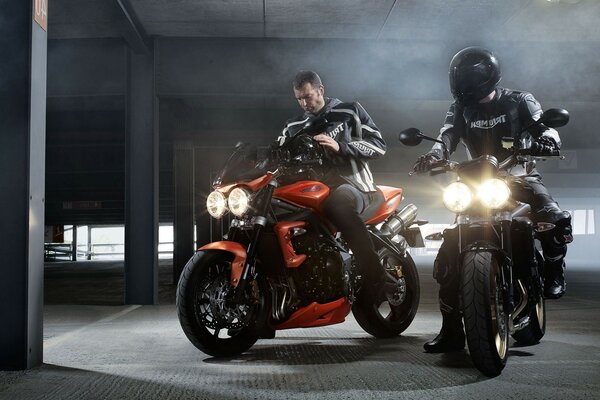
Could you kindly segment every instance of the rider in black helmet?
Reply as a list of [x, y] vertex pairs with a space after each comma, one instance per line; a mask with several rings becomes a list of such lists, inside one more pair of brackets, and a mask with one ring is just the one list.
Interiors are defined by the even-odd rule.
[[[502, 147], [502, 137], [516, 137], [524, 127], [539, 119], [542, 113], [541, 106], [531, 93], [498, 87], [502, 74], [499, 62], [494, 53], [479, 47], [468, 47], [458, 52], [451, 60], [449, 71], [450, 88], [455, 101], [449, 108], [438, 138], [445, 143], [450, 153], [454, 152], [459, 142], [463, 143], [470, 159], [485, 154], [492, 155], [501, 160], [509, 156], [511, 151]], [[560, 297], [565, 293], [564, 262], [568, 243], [572, 242], [570, 213], [562, 211], [543, 184], [534, 162], [512, 168], [509, 172], [515, 177], [511, 189], [515, 199], [531, 204], [535, 222], [549, 222], [557, 226], [541, 238], [544, 259], [545, 297], [555, 299]], [[435, 261], [433, 275], [440, 285], [439, 298], [443, 321], [441, 332], [438, 336], [424, 345], [425, 351], [435, 353], [464, 349], [464, 333], [458, 303], [458, 287], [459, 283], [456, 258], [458, 245], [451, 228], [444, 232], [444, 240]], [[557, 131], [542, 124], [529, 128], [527, 133], [534, 155], [543, 155], [560, 148], [561, 142]], [[414, 168], [418, 173], [428, 171], [436, 160], [443, 158], [443, 147], [436, 143], [429, 153], [419, 157]]]
[[455, 100], [465, 106], [470, 105], [474, 105], [494, 91], [501, 79], [500, 65], [497, 58], [489, 51], [485, 49], [474, 47], [470, 47], [462, 50], [454, 56], [450, 63], [449, 72], [450, 89]]

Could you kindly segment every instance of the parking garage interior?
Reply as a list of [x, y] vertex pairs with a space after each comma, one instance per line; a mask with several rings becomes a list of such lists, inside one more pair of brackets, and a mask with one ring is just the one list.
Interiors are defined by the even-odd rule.
[[[600, 2], [590, 0], [308, 1], [264, 0], [197, 1], [133, 0], [0, 1], [2, 72], [0, 76], [0, 225], [3, 260], [0, 271], [0, 399], [141, 398], [254, 399], [320, 398], [596, 398], [600, 397], [599, 243], [596, 225], [600, 211], [599, 117], [600, 91]], [[404, 202], [418, 205], [424, 236], [452, 224], [454, 216], [443, 206], [439, 187], [448, 179], [408, 175], [416, 158], [429, 146], [407, 147], [398, 142], [397, 133], [412, 126], [436, 136], [452, 98], [448, 86], [448, 62], [457, 51], [471, 44], [492, 49], [502, 61], [502, 86], [532, 92], [545, 108], [561, 107], [570, 111], [570, 123], [560, 129], [563, 158], [537, 163], [545, 183], [562, 208], [572, 213], [574, 240], [567, 253], [567, 293], [563, 299], [549, 301], [547, 334], [538, 346], [512, 348], [505, 371], [491, 380], [475, 370], [467, 352], [443, 355], [424, 354], [422, 345], [439, 331], [437, 285], [430, 274], [439, 243], [427, 240], [424, 248], [411, 249], [421, 278], [421, 304], [412, 326], [397, 338], [378, 340], [363, 332], [350, 314], [345, 323], [322, 328], [281, 331], [272, 339], [262, 339], [247, 353], [225, 360], [204, 355], [188, 342], [179, 325], [175, 304], [176, 283], [184, 265], [199, 246], [222, 238], [229, 221], [212, 219], [204, 209], [213, 178], [238, 142], [253, 143], [262, 151], [280, 134], [286, 120], [301, 113], [290, 84], [299, 69], [318, 70], [329, 96], [361, 103], [379, 127], [389, 148], [384, 158], [370, 162], [376, 183], [404, 188]], [[453, 157], [466, 159], [461, 149]]]

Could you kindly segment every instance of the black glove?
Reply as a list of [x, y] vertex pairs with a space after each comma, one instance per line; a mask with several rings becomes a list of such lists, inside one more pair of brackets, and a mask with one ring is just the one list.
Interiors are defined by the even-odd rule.
[[435, 155], [431, 153], [426, 154], [422, 155], [418, 158], [413, 167], [413, 171], [417, 173], [423, 173], [427, 172], [431, 169], [433, 164], [440, 160]]
[[558, 155], [558, 147], [553, 139], [545, 136], [541, 136], [534, 141], [531, 146], [531, 155], [536, 156], [543, 156]]

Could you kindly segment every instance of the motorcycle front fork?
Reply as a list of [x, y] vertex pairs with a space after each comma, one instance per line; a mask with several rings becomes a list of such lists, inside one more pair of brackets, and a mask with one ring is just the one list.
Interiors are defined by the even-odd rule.
[[261, 194], [261, 198], [257, 200], [257, 206], [258, 212], [254, 218], [254, 223], [251, 238], [246, 251], [247, 255], [239, 282], [235, 289], [233, 298], [234, 302], [239, 302], [243, 301], [248, 283], [250, 280], [254, 272], [256, 253], [256, 249], [263, 230], [266, 226], [268, 212], [275, 185], [270, 183], [266, 187]]
[[501, 267], [503, 283], [503, 289], [505, 294], [504, 299], [504, 306], [507, 314], [511, 317], [515, 307], [514, 302], [514, 283], [512, 273], [512, 262], [513, 258], [512, 253], [511, 226], [511, 221], [505, 221], [507, 220], [501, 222], [501, 233], [500, 231], [502, 249], [504, 250], [505, 256]]

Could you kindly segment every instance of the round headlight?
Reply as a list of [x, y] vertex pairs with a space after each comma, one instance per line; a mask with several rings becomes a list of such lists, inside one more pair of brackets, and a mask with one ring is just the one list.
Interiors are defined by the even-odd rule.
[[472, 199], [472, 195], [471, 191], [468, 186], [463, 183], [459, 182], [455, 182], [446, 187], [443, 194], [443, 200], [446, 207], [451, 211], [455, 213], [459, 213], [467, 209], [470, 204]]
[[478, 197], [483, 205], [489, 208], [496, 209], [502, 207], [506, 203], [510, 196], [510, 190], [507, 184], [503, 180], [497, 179], [488, 179], [478, 189]]
[[207, 210], [211, 216], [215, 218], [219, 218], [223, 216], [227, 210], [226, 199], [222, 193], [218, 191], [213, 191], [208, 195], [206, 204]]
[[228, 199], [228, 206], [231, 211], [235, 216], [240, 217], [246, 213], [249, 208], [250, 197], [250, 193], [248, 191], [241, 188], [234, 188], [230, 193]]

